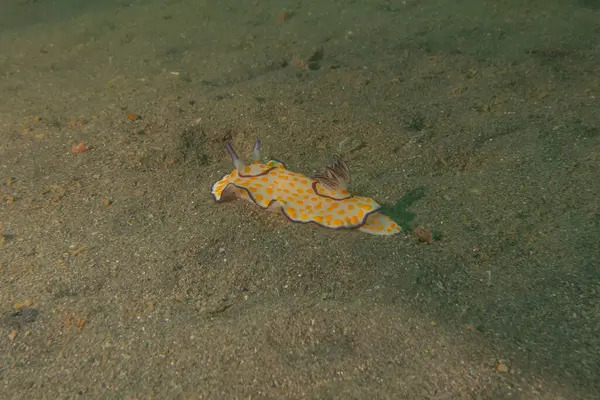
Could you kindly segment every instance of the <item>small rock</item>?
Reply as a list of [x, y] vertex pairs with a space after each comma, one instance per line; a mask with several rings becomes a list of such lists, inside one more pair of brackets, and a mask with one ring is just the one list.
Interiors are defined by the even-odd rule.
[[497, 362], [497, 366], [496, 368], [497, 372], [503, 373], [507, 373], [509, 372], [509, 368], [501, 361], [499, 361]]
[[428, 230], [421, 226], [418, 226], [418, 227], [414, 229], [414, 234], [416, 235], [420, 242], [425, 242], [423, 243], [431, 244], [433, 240], [433, 234]]

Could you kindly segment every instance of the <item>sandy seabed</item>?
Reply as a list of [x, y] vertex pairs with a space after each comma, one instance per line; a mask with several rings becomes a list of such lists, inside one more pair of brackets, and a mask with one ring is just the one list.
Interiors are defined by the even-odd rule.
[[[0, 6], [0, 398], [412, 399], [594, 399], [600, 397], [600, 80], [600, 4], [596, 1], [363, 1], [139, 1], [112, 0], [86, 5], [79, 1], [11, 1]], [[404, 229], [402, 234], [384, 238], [353, 231], [337, 231], [291, 222], [245, 202], [214, 204], [209, 187], [232, 168], [223, 143], [233, 141], [240, 154], [249, 157], [255, 137], [262, 138], [264, 157], [282, 160], [292, 170], [311, 175], [340, 153], [351, 167], [351, 192], [375, 197]]]

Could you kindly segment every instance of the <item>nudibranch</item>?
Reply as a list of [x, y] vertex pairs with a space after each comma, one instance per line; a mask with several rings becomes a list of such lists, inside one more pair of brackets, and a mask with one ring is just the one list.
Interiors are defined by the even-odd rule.
[[401, 227], [390, 218], [377, 211], [382, 207], [372, 198], [351, 195], [347, 188], [350, 176], [348, 164], [339, 158], [322, 172], [312, 177], [307, 177], [301, 174], [288, 170], [282, 162], [271, 160], [265, 164], [260, 162], [260, 151], [261, 141], [257, 139], [254, 149], [252, 163], [247, 165], [240, 159], [231, 145], [227, 143], [226, 148], [236, 168], [213, 185], [211, 191], [215, 201], [221, 202], [237, 198], [241, 198], [252, 202], [264, 209], [282, 212], [290, 221], [305, 223], [311, 222], [321, 226], [336, 229], [357, 229], [364, 232], [380, 235], [392, 235], [400, 232]]

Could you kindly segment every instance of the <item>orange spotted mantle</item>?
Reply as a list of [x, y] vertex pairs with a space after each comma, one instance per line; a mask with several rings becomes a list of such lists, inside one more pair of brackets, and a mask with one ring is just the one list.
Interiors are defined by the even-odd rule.
[[246, 166], [239, 158], [231, 145], [226, 143], [227, 150], [231, 157], [235, 167], [233, 171], [226, 175], [212, 186], [212, 195], [217, 202], [240, 198], [253, 202], [262, 208], [281, 212], [292, 221], [304, 223], [312, 222], [325, 227], [337, 229], [357, 229], [364, 232], [381, 235], [390, 235], [400, 232], [401, 227], [388, 217], [378, 212], [381, 206], [371, 198], [351, 195], [347, 189], [349, 178], [348, 166], [343, 160], [339, 159], [321, 173], [311, 177], [287, 170], [283, 163], [272, 160], [264, 164], [259, 161], [260, 141], [257, 140], [254, 150], [252, 163]]

